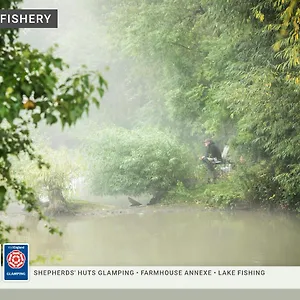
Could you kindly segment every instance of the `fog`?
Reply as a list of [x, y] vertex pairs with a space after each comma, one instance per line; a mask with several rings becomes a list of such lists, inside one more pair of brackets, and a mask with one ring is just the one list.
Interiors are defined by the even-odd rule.
[[[217, 91], [203, 109], [201, 83], [202, 65], [181, 77], [183, 93], [175, 93], [174, 110], [191, 114], [184, 125], [166, 113], [165, 94], [173, 92], [172, 87], [163, 91], [163, 84], [168, 84], [168, 74], [172, 74], [174, 60], [181, 62], [181, 55], [169, 55], [169, 71], [162, 75], [162, 69], [143, 60], [142, 55], [138, 59], [126, 56], [117, 39], [110, 31], [109, 15], [116, 0], [25, 0], [21, 8], [56, 8], [59, 13], [59, 29], [21, 29], [20, 40], [44, 52], [57, 43], [56, 55], [70, 65], [70, 69], [62, 77], [86, 65], [88, 69], [100, 71], [108, 84], [99, 110], [92, 106], [89, 114], [78, 121], [76, 125], [63, 130], [60, 124], [49, 126], [42, 124], [31, 133], [48, 138], [52, 150], [57, 150], [66, 147], [68, 154], [58, 161], [58, 167], [68, 168], [67, 162], [63, 163], [64, 158], [73, 159], [72, 149], [80, 152], [82, 140], [90, 131], [109, 125], [132, 129], [142, 125], [159, 125], [163, 128], [173, 125], [177, 136], [184, 137], [176, 144], [172, 135], [158, 133], [146, 146], [133, 137], [129, 144], [121, 133], [113, 140], [117, 146], [106, 141], [111, 148], [103, 154], [98, 165], [93, 165], [93, 153], [89, 167], [108, 170], [110, 176], [98, 191], [108, 182], [112, 191], [135, 192], [138, 185], [155, 194], [165, 188], [170, 194], [171, 205], [159, 205], [124, 208], [129, 206], [127, 195], [117, 197], [109, 196], [95, 196], [85, 185], [74, 188], [80, 190], [75, 199], [106, 204], [113, 207], [105, 207], [84, 203], [77, 212], [71, 211], [57, 219], [65, 234], [62, 240], [46, 235], [42, 225], [25, 212], [21, 221], [29, 224], [30, 231], [25, 235], [19, 236], [14, 239], [31, 243], [33, 254], [49, 256], [59, 254], [63, 259], [56, 264], [73, 265], [114, 265], [160, 265], [300, 265], [299, 218], [283, 214], [270, 214], [264, 209], [260, 212], [256, 212], [256, 194], [247, 193], [248, 200], [244, 200], [238, 180], [232, 180], [231, 171], [244, 166], [252, 168], [255, 162], [244, 165], [245, 161], [241, 155], [240, 160], [234, 158], [232, 165], [224, 159], [224, 164], [230, 165], [229, 173], [218, 170], [217, 182], [207, 180], [205, 176], [209, 173], [198, 158], [204, 147], [201, 142], [206, 125], [202, 123], [201, 114], [208, 114], [207, 119], [220, 125], [218, 134], [222, 148], [232, 134], [236, 134], [231, 126], [231, 114], [227, 126], [223, 120], [223, 110], [218, 106], [226, 97], [236, 93], [239, 101], [247, 96], [236, 87], [224, 92], [224, 86], [228, 89], [227, 83], [218, 88], [217, 78], [210, 81]], [[184, 63], [178, 72], [185, 72], [200, 56], [190, 60], [187, 54], [188, 65]], [[255, 180], [255, 172], [244, 179], [246, 183], [263, 181], [262, 176]], [[184, 187], [183, 179], [198, 179], [195, 186]], [[117, 162], [106, 169], [101, 165], [111, 153], [110, 160]], [[150, 195], [134, 197], [144, 205], [150, 200]], [[211, 64], [213, 69], [203, 71], [221, 73], [222, 63], [220, 68]], [[19, 222], [20, 216], [15, 217], [5, 217], [7, 222]], [[203, 58], [203, 64], [209, 69], [206, 60], [213, 62], [213, 58], [209, 55]], [[100, 187], [98, 174], [105, 174], [94, 172], [93, 179]], [[186, 167], [190, 163], [194, 165], [189, 174]], [[185, 143], [190, 151], [179, 150]], [[158, 150], [156, 155], [147, 157], [148, 153]], [[212, 53], [217, 42], [207, 51]], [[190, 73], [194, 80], [189, 86]], [[242, 85], [233, 81], [233, 87]], [[94, 255], [94, 248], [101, 249]], [[229, 148], [229, 156], [235, 151]], [[75, 179], [83, 179], [81, 173]], [[14, 212], [12, 205], [7, 211]], [[123, 144], [128, 150], [123, 153]], [[152, 181], [157, 184], [152, 190]], [[164, 77], [165, 82], [160, 85], [160, 81]], [[177, 80], [171, 84], [176, 88]], [[217, 53], [216, 60], [222, 57]], [[195, 52], [201, 52], [200, 46]], [[187, 95], [183, 100], [180, 95]], [[193, 161], [193, 154], [198, 156]], [[85, 245], [90, 245], [88, 252]], [[209, 113], [208, 105], [212, 107]], [[230, 133], [224, 133], [229, 128]], [[123, 138], [122, 143], [116, 143]], [[272, 197], [262, 203], [268, 202]]]
[[[42, 131], [51, 137], [54, 149], [59, 145], [71, 146], [74, 142], [71, 137], [73, 133], [79, 130], [86, 130], [86, 125], [112, 124], [132, 129], [141, 119], [146, 123], [150, 112], [153, 124], [157, 124], [155, 119], [164, 114], [163, 109], [164, 103], [157, 100], [163, 96], [159, 91], [151, 91], [153, 98], [149, 102], [149, 95], [142, 92], [145, 86], [150, 87], [159, 81], [158, 74], [154, 74], [157, 70], [141, 61], [131, 57], [126, 56], [116, 43], [116, 38], [108, 33], [110, 20], [108, 14], [111, 10], [111, 1], [107, 0], [68, 0], [64, 1], [52, 0], [24, 0], [23, 8], [57, 8], [59, 12], [59, 29], [21, 29], [20, 34], [21, 41], [28, 43], [34, 47], [44, 51], [58, 43], [58, 48], [55, 53], [71, 66], [69, 72], [74, 72], [84, 64], [91, 70], [96, 70], [101, 72], [104, 78], [108, 83], [108, 87], [101, 102], [100, 110], [93, 107], [88, 116], [84, 117], [72, 130], [67, 129], [62, 133], [60, 126], [43, 127]], [[147, 111], [147, 104], [153, 101], [157, 104], [151, 112]], [[148, 116], [143, 119], [140, 114]]]
[[[121, 93], [120, 86], [123, 86], [119, 79], [126, 78], [126, 70], [117, 66], [121, 63], [128, 63], [125, 59], [120, 60], [121, 54], [112, 49], [109, 43], [109, 39], [105, 25], [105, 13], [102, 9], [105, 5], [105, 1], [83, 0], [78, 0], [74, 1], [70, 0], [63, 1], [45, 0], [25, 0], [23, 8], [57, 8], [59, 12], [59, 28], [55, 29], [22, 29], [20, 36], [22, 41], [28, 43], [34, 47], [44, 51], [56, 44], [58, 44], [56, 55], [64, 59], [70, 66], [70, 73], [85, 65], [90, 69], [101, 71], [108, 84], [110, 89], [106, 92], [102, 101], [100, 110], [93, 107], [89, 115], [80, 120], [76, 126], [70, 130], [66, 129], [63, 134], [59, 125], [43, 128], [52, 140], [55, 148], [59, 145], [64, 145], [68, 146], [72, 144], [70, 136], [82, 125], [89, 121], [102, 122], [122, 123], [126, 126], [126, 121], [122, 120], [123, 107], [126, 103], [126, 99]], [[107, 66], [111, 69], [106, 70]]]
[[[88, 131], [104, 124], [121, 126], [127, 128], [132, 128], [136, 122], [138, 111], [144, 104], [142, 98], [138, 99], [134, 96], [134, 91], [140, 88], [143, 82], [150, 84], [151, 77], [146, 75], [141, 79], [137, 78], [132, 79], [130, 73], [135, 68], [142, 68], [141, 64], [123, 55], [122, 51], [113, 46], [113, 38], [108, 34], [107, 17], [110, 1], [97, 0], [66, 0], [62, 1], [52, 0], [25, 0], [21, 8], [53, 8], [58, 9], [59, 29], [20, 29], [20, 38], [22, 42], [29, 43], [32, 47], [45, 51], [54, 45], [58, 45], [54, 55], [61, 57], [70, 67], [69, 72], [73, 72], [79, 69], [82, 65], [86, 65], [88, 69], [100, 71], [108, 84], [108, 88], [105, 92], [100, 109], [92, 106], [89, 115], [85, 115], [73, 127], [62, 130], [60, 123], [50, 126], [42, 124], [38, 128], [37, 133], [47, 138], [52, 148], [57, 150], [61, 147], [76, 148], [80, 145], [79, 136], [85, 135]], [[102, 198], [91, 195], [85, 190], [81, 196], [90, 201], [100, 201], [110, 204], [114, 203], [123, 206], [128, 204], [127, 197], [108, 197]]]

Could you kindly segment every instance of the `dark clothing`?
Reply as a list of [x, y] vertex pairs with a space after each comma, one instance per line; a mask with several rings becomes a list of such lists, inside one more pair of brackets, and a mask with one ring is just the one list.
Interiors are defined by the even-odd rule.
[[216, 146], [214, 142], [211, 142], [207, 147], [206, 155], [204, 155], [208, 158], [217, 158], [217, 160], [222, 161], [222, 156], [221, 152], [217, 146]]
[[209, 159], [216, 159], [221, 162], [222, 162], [222, 156], [221, 152], [218, 147], [217, 147], [213, 141], [212, 141], [207, 145], [207, 149], [205, 157], [201, 161], [205, 164], [211, 175], [213, 180], [213, 182], [215, 182], [217, 177], [217, 172], [215, 166], [215, 162], [214, 162]]
[[214, 163], [209, 160], [205, 157], [205, 158], [202, 159], [203, 162], [209, 170], [209, 171], [213, 172], [215, 171], [215, 167]]

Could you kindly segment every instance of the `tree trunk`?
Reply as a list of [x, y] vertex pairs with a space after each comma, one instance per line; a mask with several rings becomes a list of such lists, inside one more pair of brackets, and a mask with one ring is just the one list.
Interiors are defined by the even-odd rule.
[[68, 212], [68, 207], [67, 202], [64, 196], [63, 195], [62, 190], [59, 188], [56, 188], [49, 190], [48, 195], [50, 203], [46, 211], [52, 215], [55, 215]]
[[153, 205], [159, 203], [163, 197], [164, 197], [167, 192], [168, 191], [159, 191], [155, 193], [154, 193], [152, 198], [150, 200], [148, 204], [146, 205]]

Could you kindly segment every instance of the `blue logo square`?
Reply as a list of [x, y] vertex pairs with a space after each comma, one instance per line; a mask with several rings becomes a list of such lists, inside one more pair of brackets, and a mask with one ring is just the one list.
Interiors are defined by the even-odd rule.
[[26, 243], [8, 243], [3, 245], [3, 281], [29, 281], [29, 245]]

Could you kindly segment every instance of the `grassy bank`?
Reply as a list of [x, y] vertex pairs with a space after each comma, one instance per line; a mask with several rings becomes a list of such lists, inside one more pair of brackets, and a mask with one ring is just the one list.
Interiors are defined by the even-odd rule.
[[56, 217], [60, 215], [70, 215], [83, 214], [86, 212], [97, 211], [106, 210], [111, 208], [111, 206], [105, 205], [99, 203], [86, 201], [86, 200], [73, 199], [68, 201], [67, 201], [66, 205], [65, 205], [63, 210], [60, 210], [60, 207], [46, 207], [44, 211], [45, 211], [46, 215], [54, 217]]
[[184, 203], [204, 205], [206, 207], [218, 208], [222, 208], [249, 207], [250, 203], [243, 199], [243, 194], [233, 185], [231, 180], [228, 178], [217, 181], [215, 184], [209, 184], [201, 182], [192, 188], [187, 188], [182, 184], [178, 184], [176, 188], [169, 192], [167, 196], [163, 200], [163, 204], [173, 204]]
[[[162, 203], [170, 205], [182, 203], [203, 205], [207, 208], [228, 209], [245, 209], [278, 211], [282, 211], [300, 214], [300, 209], [286, 205], [286, 202], [280, 200], [273, 195], [269, 195], [268, 187], [260, 188], [264, 185], [263, 178], [259, 184], [249, 178], [240, 177], [240, 171], [234, 171], [228, 175], [218, 179], [214, 184], [205, 182], [201, 180], [192, 188], [187, 188], [182, 184], [179, 183], [176, 188], [170, 191], [163, 200]], [[260, 189], [259, 197], [257, 192]]]

